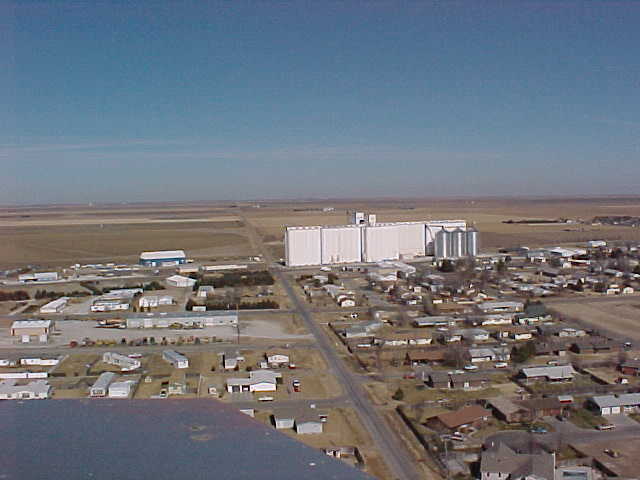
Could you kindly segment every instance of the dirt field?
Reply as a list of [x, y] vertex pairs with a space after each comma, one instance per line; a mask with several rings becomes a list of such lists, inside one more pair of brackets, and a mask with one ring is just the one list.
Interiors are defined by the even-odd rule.
[[[346, 210], [361, 209], [376, 213], [379, 222], [439, 219], [463, 219], [475, 224], [481, 233], [481, 247], [491, 249], [519, 245], [539, 246], [551, 243], [568, 244], [594, 239], [619, 240], [640, 240], [640, 233], [636, 228], [597, 226], [574, 224], [546, 224], [540, 225], [504, 224], [507, 220], [568, 218], [589, 220], [598, 215], [638, 215], [638, 199], [633, 198], [567, 199], [511, 199], [442, 200], [404, 200], [309, 203], [290, 205], [280, 205], [247, 211], [245, 216], [258, 230], [274, 252], [283, 253], [280, 242], [283, 237], [282, 225], [333, 225], [346, 223]], [[324, 213], [316, 210], [304, 211], [293, 211], [302, 208], [318, 208], [331, 205], [336, 211]]]
[[553, 309], [566, 316], [577, 319], [596, 328], [604, 328], [616, 334], [631, 338], [636, 342], [640, 342], [640, 298], [636, 297], [627, 297], [614, 301], [601, 302], [595, 301], [590, 302], [586, 299], [578, 303], [571, 303], [553, 302]]
[[[382, 479], [391, 478], [390, 473], [373, 445], [372, 439], [367, 434], [354, 411], [348, 408], [334, 408], [328, 410], [328, 420], [324, 425], [324, 430], [322, 434], [297, 435], [293, 429], [279, 430], [295, 439], [315, 448], [322, 449], [331, 447], [350, 446], [357, 446], [365, 460], [365, 471], [377, 478]], [[271, 426], [271, 411], [260, 411], [256, 417]]]
[[[633, 198], [602, 198], [598, 199], [484, 199], [351, 201], [282, 203], [266, 202], [258, 209], [240, 205], [202, 204], [153, 204], [143, 205], [22, 207], [0, 209], [0, 234], [4, 240], [0, 253], [0, 268], [10, 268], [32, 264], [59, 266], [75, 263], [136, 262], [139, 252], [146, 250], [184, 249], [191, 258], [215, 261], [238, 258], [256, 254], [248, 240], [240, 217], [245, 217], [259, 232], [276, 258], [283, 257], [283, 225], [345, 224], [347, 210], [360, 209], [376, 212], [379, 222], [393, 221], [461, 218], [475, 224], [481, 232], [481, 248], [488, 249], [518, 245], [569, 244], [597, 238], [611, 240], [640, 240], [640, 231], [632, 228], [567, 224], [547, 224], [539, 225], [505, 224], [505, 220], [571, 218], [591, 219], [595, 215], [638, 215], [640, 200]], [[318, 210], [326, 206], [334, 207], [335, 211], [324, 213]]]

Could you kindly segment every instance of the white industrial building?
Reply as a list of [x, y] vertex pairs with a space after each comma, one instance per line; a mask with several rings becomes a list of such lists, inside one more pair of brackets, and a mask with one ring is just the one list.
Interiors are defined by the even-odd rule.
[[142, 252], [140, 255], [139, 262], [141, 265], [153, 267], [160, 266], [172, 266], [186, 263], [186, 253], [182, 250], [175, 250], [171, 251], [158, 251]]
[[126, 328], [168, 328], [173, 325], [175, 326], [180, 325], [183, 327], [193, 327], [200, 328], [216, 326], [236, 326], [238, 323], [238, 314], [235, 312], [222, 311], [218, 312], [179, 312], [166, 314], [164, 313], [157, 314], [147, 313], [131, 314], [127, 316], [126, 323]]
[[196, 280], [189, 277], [185, 277], [180, 275], [174, 275], [166, 278], [166, 283], [171, 286], [183, 288], [191, 288], [196, 284]]
[[48, 303], [44, 305], [40, 309], [40, 314], [52, 314], [61, 313], [67, 305], [68, 301], [69, 301], [69, 297], [61, 297]]
[[22, 274], [18, 276], [18, 281], [22, 283], [35, 282], [50, 282], [57, 281], [59, 277], [57, 272], [40, 272], [34, 273]]
[[362, 261], [361, 252], [361, 228], [355, 225], [348, 226], [326, 227], [321, 228], [321, 264], [350, 263]]
[[172, 305], [174, 300], [172, 296], [164, 295], [158, 296], [144, 296], [139, 299], [139, 308], [155, 308], [161, 306]]
[[337, 226], [294, 226], [285, 228], [285, 253], [287, 266], [299, 266], [364, 262], [375, 262], [432, 255], [441, 258], [453, 258], [478, 255], [478, 231], [474, 228], [468, 228], [465, 220], [426, 221], [377, 223], [375, 215], [359, 212], [349, 212], [350, 224]]
[[98, 299], [92, 304], [90, 308], [91, 312], [100, 312], [121, 311], [129, 310], [130, 304], [119, 300], [111, 299]]

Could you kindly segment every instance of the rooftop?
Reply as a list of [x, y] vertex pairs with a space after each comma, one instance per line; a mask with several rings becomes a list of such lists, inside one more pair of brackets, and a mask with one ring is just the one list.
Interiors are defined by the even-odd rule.
[[442, 414], [437, 417], [445, 426], [451, 429], [457, 428], [457, 427], [471, 423], [481, 418], [491, 416], [491, 412], [478, 405], [471, 405], [448, 413]]
[[145, 260], [158, 260], [174, 258], [186, 258], [186, 253], [182, 250], [171, 250], [169, 251], [156, 251], [142, 252], [140, 255], [140, 259]]
[[51, 320], [19, 320], [13, 322], [11, 327], [12, 329], [19, 328], [47, 328], [51, 326]]

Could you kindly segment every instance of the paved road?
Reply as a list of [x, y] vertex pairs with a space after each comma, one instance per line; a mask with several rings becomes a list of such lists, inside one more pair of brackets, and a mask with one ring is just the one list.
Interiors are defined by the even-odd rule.
[[263, 409], [267, 406], [273, 407], [274, 411], [283, 408], [299, 409], [308, 408], [313, 404], [317, 409], [324, 409], [347, 406], [349, 402], [345, 396], [329, 399], [301, 399], [279, 400], [275, 403], [271, 402], [262, 402], [254, 400], [246, 400], [242, 398], [235, 399], [231, 398], [231, 404], [240, 409], [249, 408]]
[[[562, 445], [574, 443], [586, 443], [594, 441], [604, 441], [609, 440], [613, 441], [625, 439], [637, 439], [640, 435], [640, 424], [636, 423], [628, 424], [624, 419], [620, 419], [621, 426], [618, 426], [615, 430], [600, 431], [593, 429], [583, 429], [576, 426], [569, 421], [561, 422], [552, 417], [545, 417], [544, 421], [552, 425], [555, 431], [547, 434], [534, 434], [524, 431], [503, 431], [491, 436], [486, 439], [485, 444], [494, 441], [500, 440], [510, 445], [525, 447], [532, 442], [545, 445], [553, 449], [558, 449]], [[614, 417], [606, 417], [610, 420]]]
[[317, 345], [329, 367], [336, 377], [357, 413], [364, 427], [370, 434], [385, 462], [395, 478], [406, 480], [417, 479], [421, 477], [414, 465], [414, 460], [408, 452], [402, 440], [390, 428], [368, 400], [366, 394], [360, 384], [359, 376], [351, 372], [347, 366], [342, 360], [328, 337], [317, 322], [312, 317], [312, 313], [305, 303], [297, 296], [290, 281], [282, 271], [281, 267], [275, 264], [269, 250], [265, 246], [252, 224], [243, 216], [242, 218], [247, 228], [249, 235], [250, 242], [255, 249], [261, 252], [273, 275], [280, 281], [288, 295], [294, 308], [302, 318], [307, 328], [316, 339]]
[[339, 356], [329, 339], [312, 317], [311, 313], [295, 293], [289, 280], [280, 272], [274, 272], [276, 276], [283, 286], [308, 329], [316, 339], [317, 345], [325, 359], [357, 411], [364, 426], [368, 430], [391, 471], [395, 477], [402, 479], [416, 479], [420, 477], [414, 465], [414, 461], [408, 453], [401, 439], [390, 428], [368, 400], [357, 375], [351, 372]]
[[[0, 356], [28, 356], [41, 355], [45, 356], [78, 353], [100, 354], [109, 351], [126, 354], [135, 352], [143, 354], [156, 353], [169, 349], [173, 349], [185, 353], [190, 352], [209, 351], [231, 351], [239, 349], [270, 350], [283, 348], [283, 344], [266, 345], [268, 344], [230, 343], [220, 343], [211, 344], [189, 345], [171, 345], [163, 346], [159, 345], [151, 346], [125, 346], [79, 347], [75, 348], [63, 347], [31, 346], [13, 346], [5, 348], [0, 348]], [[290, 348], [305, 349], [316, 349], [315, 345], [307, 343], [288, 342]]]
[[550, 297], [543, 299], [544, 303], [551, 305], [555, 304], [592, 303], [610, 303], [633, 302], [640, 302], [640, 294], [633, 294], [631, 295], [614, 295], [592, 296], [555, 297]]

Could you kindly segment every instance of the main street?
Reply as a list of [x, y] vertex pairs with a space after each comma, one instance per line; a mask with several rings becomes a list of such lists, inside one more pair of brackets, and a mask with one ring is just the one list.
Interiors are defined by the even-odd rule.
[[296, 293], [290, 281], [280, 268], [271, 267], [274, 263], [273, 258], [260, 237], [251, 223], [243, 216], [243, 220], [246, 226], [251, 244], [262, 254], [273, 275], [281, 284], [289, 297], [294, 310], [300, 315], [309, 331], [316, 340], [317, 346], [322, 354], [330, 369], [334, 374], [357, 413], [364, 427], [369, 433], [382, 457], [395, 478], [409, 480], [421, 478], [415, 465], [415, 461], [408, 452], [403, 440], [389, 426], [370, 402], [366, 393], [362, 387], [359, 376], [352, 372], [338, 354], [331, 341], [319, 324], [315, 322], [309, 309]]

